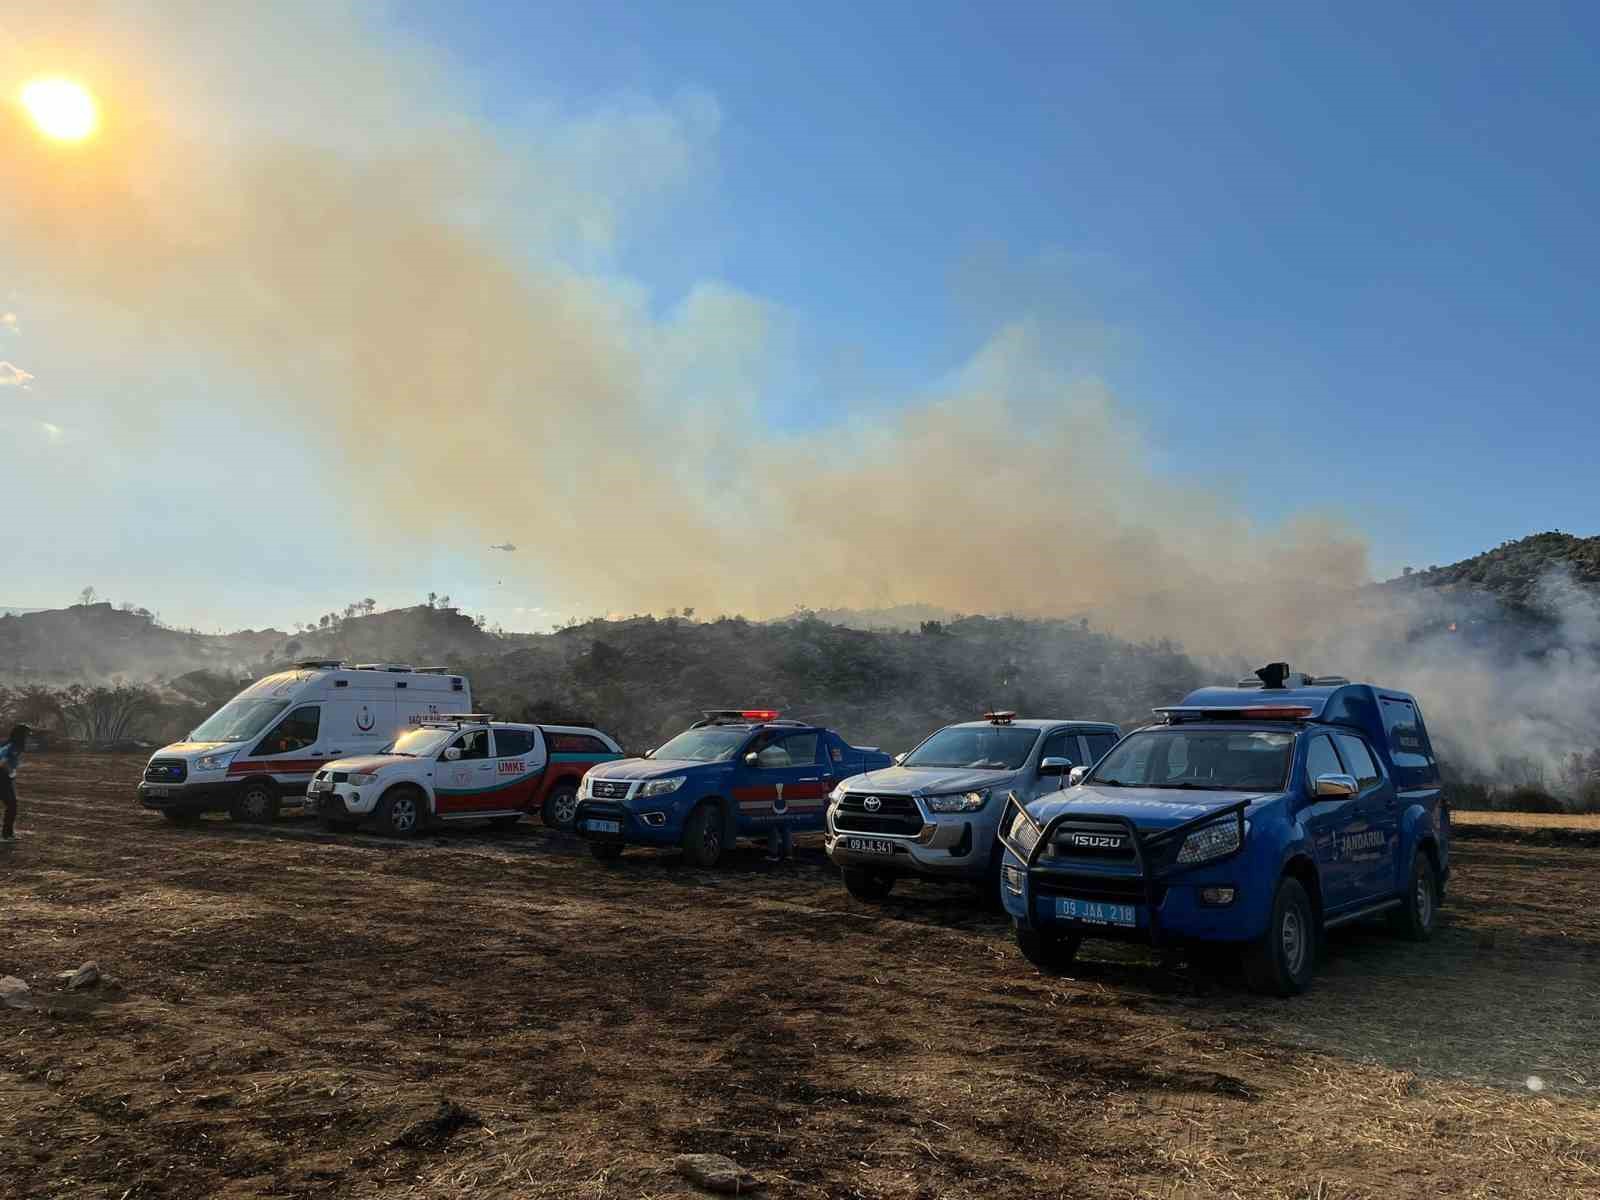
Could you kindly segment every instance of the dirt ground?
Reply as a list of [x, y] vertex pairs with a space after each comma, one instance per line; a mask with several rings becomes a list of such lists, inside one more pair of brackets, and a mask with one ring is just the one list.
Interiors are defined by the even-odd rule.
[[[464, 829], [406, 845], [371, 837], [327, 838], [296, 817], [256, 831], [219, 819], [180, 829], [135, 806], [136, 759], [37, 754], [19, 777], [24, 839], [0, 857], [0, 970], [31, 984], [35, 1011], [0, 1010], [0, 1197], [679, 1197], [701, 1195], [670, 1170], [680, 1152], [725, 1152], [756, 1173], [767, 1197], [946, 1200], [962, 1197], [1600, 1197], [1600, 856], [1596, 847], [1462, 840], [1442, 928], [1424, 948], [1397, 942], [1380, 925], [1336, 934], [1311, 993], [1288, 1002], [1251, 997], [1234, 978], [1092, 943], [1073, 978], [1041, 976], [1018, 958], [1004, 925], [961, 891], [912, 886], [878, 910], [851, 903], [815, 847], [772, 870], [751, 850], [719, 873], [690, 870], [675, 855], [636, 853], [603, 868], [571, 841], [528, 823], [506, 834]], [[57, 974], [92, 958], [115, 984], [68, 993]]]

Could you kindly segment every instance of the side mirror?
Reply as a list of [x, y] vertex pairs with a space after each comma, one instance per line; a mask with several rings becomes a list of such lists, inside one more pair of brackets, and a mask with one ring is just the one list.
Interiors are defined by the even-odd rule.
[[901, 752], [894, 755], [892, 761], [897, 765], [901, 765], [907, 756], [907, 752]]
[[461, 750], [457, 747], [449, 747], [444, 752], [443, 758], [447, 761], [458, 761], [461, 757]]
[[1314, 788], [1315, 795], [1319, 798], [1344, 798], [1358, 795], [1359, 787], [1357, 780], [1351, 775], [1339, 773], [1328, 773], [1317, 777]]
[[650, 748], [643, 753], [642, 758], [647, 759], [652, 758], [657, 748]]
[[1088, 766], [1073, 766], [1068, 774], [1067, 780], [1068, 786], [1076, 786], [1082, 783], [1089, 771]]
[[744, 761], [747, 766], [753, 768], [757, 767], [759, 762], [759, 754], [753, 751], [745, 754]]
[[1039, 771], [1040, 776], [1051, 775], [1059, 776], [1067, 773], [1072, 765], [1071, 761], [1065, 757], [1053, 756], [1046, 756], [1041, 760]]

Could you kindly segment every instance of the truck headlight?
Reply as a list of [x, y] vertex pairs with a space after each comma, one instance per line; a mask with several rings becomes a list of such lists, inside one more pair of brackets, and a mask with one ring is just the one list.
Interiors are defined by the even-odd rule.
[[1234, 817], [1202, 827], [1186, 837], [1176, 860], [1178, 864], [1196, 864], [1222, 857], [1239, 850], [1241, 846], [1240, 822]]
[[375, 773], [350, 773], [347, 777], [349, 783], [358, 786], [363, 786], [375, 782], [378, 777]]
[[974, 812], [982, 809], [988, 798], [988, 791], [970, 791], [965, 793], [928, 796], [924, 797], [924, 802], [932, 813], [953, 813]]
[[846, 795], [846, 782], [841, 780], [829, 794], [828, 799], [830, 803], [838, 803]]
[[645, 798], [669, 794], [678, 790], [686, 780], [686, 776], [680, 776], [648, 781], [644, 783], [636, 798]]
[[221, 770], [227, 767], [233, 757], [240, 752], [236, 749], [229, 751], [209, 754], [201, 756], [195, 763], [195, 769], [201, 771]]
[[1040, 836], [1040, 830], [1025, 813], [1019, 810], [1010, 827], [1009, 836], [1012, 842], [1026, 853], [1031, 853]]

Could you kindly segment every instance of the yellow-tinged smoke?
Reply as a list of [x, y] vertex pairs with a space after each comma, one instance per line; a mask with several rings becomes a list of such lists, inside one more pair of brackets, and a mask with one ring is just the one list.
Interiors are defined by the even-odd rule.
[[[76, 28], [115, 128], [66, 161], [35, 136], [22, 111], [9, 112], [0, 135], [0, 238], [11, 269], [68, 300], [82, 323], [128, 344], [179, 346], [213, 371], [239, 371], [317, 454], [336, 448], [324, 477], [376, 537], [413, 552], [423, 538], [478, 551], [507, 533], [525, 548], [514, 562], [536, 578], [545, 603], [580, 610], [658, 610], [681, 605], [762, 616], [812, 606], [871, 606], [916, 601], [967, 611], [1093, 616], [1100, 625], [1207, 649], [1291, 652], [1282, 640], [1367, 578], [1364, 542], [1328, 518], [1262, 527], [1203, 481], [1172, 482], [1153, 466], [1145, 438], [1102, 387], [1057, 359], [1040, 329], [1024, 321], [1000, 329], [965, 369], [919, 401], [789, 433], [774, 432], [763, 410], [783, 317], [761, 299], [709, 282], [661, 319], [632, 286], [569, 266], [562, 231], [604, 241], [623, 215], [583, 164], [635, 168], [637, 137], [657, 148], [664, 173], [692, 168], [695, 114], [666, 111], [625, 131], [574, 122], [581, 153], [532, 154], [511, 135], [472, 118], [439, 66], [407, 47], [387, 49], [343, 12], [258, 10], [257, 24], [200, 5], [182, 8], [189, 41], [247, 73], [230, 86], [186, 76], [134, 22]], [[407, 522], [393, 521], [395, 480], [408, 480]], [[479, 517], [465, 524], [443, 502]]]

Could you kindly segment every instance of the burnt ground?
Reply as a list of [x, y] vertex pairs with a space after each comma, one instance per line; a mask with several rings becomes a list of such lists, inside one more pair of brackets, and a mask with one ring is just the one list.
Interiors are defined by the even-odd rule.
[[[691, 870], [670, 854], [631, 853], [614, 867], [592, 863], [575, 842], [528, 824], [506, 834], [464, 829], [411, 844], [324, 836], [296, 818], [256, 831], [220, 819], [176, 829], [132, 803], [136, 759], [37, 754], [20, 777], [24, 840], [0, 857], [0, 972], [28, 980], [37, 1010], [0, 1010], [0, 1197], [674, 1197], [700, 1194], [669, 1169], [679, 1152], [725, 1152], [758, 1174], [768, 1196], [946, 1200], [959, 1197], [1495, 1197], [1600, 1195], [1600, 854], [1595, 847], [1463, 839], [1442, 929], [1420, 949], [1371, 926], [1334, 936], [1312, 993], [1289, 1002], [1249, 996], [1231, 972], [1162, 965], [1144, 951], [1091, 945], [1073, 978], [1039, 976], [1017, 956], [1004, 925], [963, 891], [911, 886], [880, 909], [853, 904], [816, 848], [773, 870], [752, 850], [718, 873]], [[56, 975], [92, 958], [116, 983], [69, 994]]]

